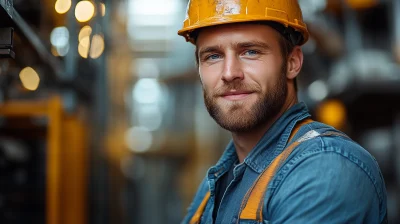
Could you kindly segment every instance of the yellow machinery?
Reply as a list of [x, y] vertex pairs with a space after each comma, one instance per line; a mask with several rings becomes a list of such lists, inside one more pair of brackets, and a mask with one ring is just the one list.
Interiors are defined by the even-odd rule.
[[[47, 120], [45, 133], [43, 141], [46, 141], [46, 180], [45, 187], [46, 191], [45, 198], [45, 219], [47, 224], [61, 224], [66, 223], [82, 224], [87, 222], [87, 188], [88, 184], [87, 171], [88, 158], [87, 129], [85, 123], [76, 115], [72, 115], [66, 114], [63, 110], [60, 98], [56, 96], [47, 100], [37, 101], [11, 101], [0, 105], [0, 116], [5, 119], [18, 119], [22, 120], [27, 119], [45, 118]], [[33, 135], [37, 137], [41, 135]]]

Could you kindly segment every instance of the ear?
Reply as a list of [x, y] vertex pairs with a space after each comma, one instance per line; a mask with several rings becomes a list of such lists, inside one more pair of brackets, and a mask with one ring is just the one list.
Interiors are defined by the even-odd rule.
[[287, 71], [286, 75], [288, 79], [295, 79], [300, 72], [303, 64], [303, 53], [300, 47], [299, 46], [295, 46], [292, 52], [293, 53], [290, 53], [287, 64]]

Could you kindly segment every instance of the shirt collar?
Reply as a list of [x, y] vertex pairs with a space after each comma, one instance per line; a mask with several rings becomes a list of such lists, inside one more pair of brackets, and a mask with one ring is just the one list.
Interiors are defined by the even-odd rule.
[[218, 178], [224, 174], [233, 164], [238, 159], [233, 142], [232, 140], [231, 140], [228, 145], [227, 145], [223, 154], [215, 166], [211, 167], [208, 171], [208, 175], [209, 179], [212, 178]]
[[301, 102], [294, 105], [288, 110], [272, 125], [253, 149], [245, 159], [244, 162], [256, 172], [260, 173], [271, 163], [273, 159], [281, 153], [288, 142], [291, 133], [296, 123], [310, 116], [308, 109], [305, 103]]

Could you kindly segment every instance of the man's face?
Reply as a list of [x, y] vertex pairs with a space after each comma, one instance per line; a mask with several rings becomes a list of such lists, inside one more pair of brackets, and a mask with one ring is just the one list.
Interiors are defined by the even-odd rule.
[[200, 32], [196, 44], [199, 60], [199, 72], [204, 92], [205, 104], [209, 113], [220, 126], [232, 132], [246, 132], [262, 126], [275, 117], [281, 110], [285, 102], [287, 94], [286, 63], [283, 58], [279, 43], [280, 34], [273, 29], [265, 25], [249, 24], [232, 24], [206, 28]]

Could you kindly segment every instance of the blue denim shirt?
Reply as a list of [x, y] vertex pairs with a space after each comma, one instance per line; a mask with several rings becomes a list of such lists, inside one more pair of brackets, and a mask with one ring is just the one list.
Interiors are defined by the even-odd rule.
[[[271, 181], [266, 192], [263, 209], [263, 223], [286, 223], [295, 224], [314, 223], [335, 224], [339, 223], [366, 224], [379, 224], [386, 218], [387, 202], [385, 184], [376, 160], [368, 152], [355, 142], [347, 138], [338, 136], [319, 136], [300, 144], [284, 162]], [[222, 200], [215, 221], [212, 215], [214, 207], [216, 183], [237, 159], [235, 148], [231, 140], [222, 156], [215, 166], [211, 167], [199, 188], [185, 218], [181, 223], [188, 223], [198, 208], [206, 193], [210, 190], [210, 196], [200, 222], [208, 224], [214, 223], [223, 224], [237, 223], [240, 206], [246, 193], [264, 169], [290, 144], [288, 140], [292, 130], [297, 122], [310, 116], [305, 103], [298, 103], [283, 114], [264, 135], [258, 143], [241, 164], [236, 165], [234, 169], [234, 178], [227, 188]], [[312, 130], [322, 133], [326, 131], [337, 131], [333, 128], [318, 122], [313, 122], [302, 127], [293, 139], [293, 141]], [[239, 220], [239, 223], [258, 223], [244, 220]]]

